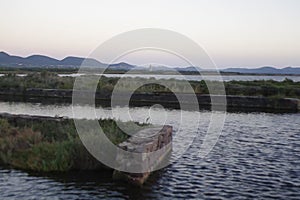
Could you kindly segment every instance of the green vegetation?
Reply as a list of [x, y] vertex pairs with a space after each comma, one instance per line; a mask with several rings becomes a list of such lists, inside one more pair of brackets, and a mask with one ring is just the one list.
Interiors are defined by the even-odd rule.
[[[77, 73], [79, 69], [79, 66], [58, 67], [52, 66], [53, 67], [39, 66], [23, 66], [25, 65], [20, 66], [14, 65], [16, 66], [11, 66], [1, 65], [0, 63], [0, 72], [3, 73], [39, 73], [45, 71], [56, 73], [63, 73], [67, 74], [72, 73]], [[134, 74], [141, 74], [139, 73], [148, 74], [155, 74], [174, 75], [178, 74], [178, 72], [172, 71], [166, 71], [162, 70], [154, 71], [149, 71], [148, 69], [142, 70], [135, 70], [129, 71], [125, 69], [116, 69], [106, 68], [104, 73], [109, 74], [123, 74], [127, 73]], [[181, 74], [188, 75], [199, 75], [199, 72], [195, 71], [180, 71]], [[250, 75], [248, 74], [243, 74], [235, 72], [219, 72], [223, 75]], [[205, 71], [204, 73], [207, 75], [219, 75], [219, 73], [212, 71]], [[87, 73], [95, 71], [95, 73], [98, 73], [99, 69], [100, 68], [88, 68]], [[259, 74], [251, 74], [254, 75], [261, 75]]]
[[[279, 82], [271, 80], [245, 81], [230, 81], [224, 83], [227, 95], [263, 96], [268, 97], [285, 97], [300, 98], [300, 82], [295, 82], [286, 78], [286, 80]], [[27, 89], [32, 88], [55, 89], [73, 89], [75, 78], [71, 77], [60, 77], [55, 73], [45, 71], [38, 73], [31, 73], [24, 77], [17, 76], [13, 73], [9, 73], [9, 74], [0, 78], [0, 90], [4, 91], [13, 89], [21, 92]], [[111, 93], [120, 78], [114, 78], [102, 77], [99, 82], [97, 90], [98, 92]], [[172, 91], [181, 92], [189, 92], [185, 85], [185, 81], [182, 81], [173, 79], [163, 80], [169, 84]], [[158, 84], [148, 84], [139, 88], [136, 92], [170, 92], [170, 90]], [[134, 87], [139, 82], [146, 82], [146, 79], [142, 78], [122, 78], [122, 83], [120, 84], [125, 91]], [[208, 94], [209, 92], [205, 81], [190, 81], [190, 83], [195, 92], [201, 94]], [[218, 83], [214, 81], [210, 81], [211, 86]]]
[[256, 81], [231, 81], [225, 84], [226, 90], [227, 93], [233, 95], [240, 95], [255, 96], [276, 97], [282, 97], [300, 98], [300, 82], [293, 82], [295, 81], [289, 79], [285, 79], [284, 81], [279, 82], [271, 80], [265, 81], [266, 80]]
[[16, 76], [16, 74], [14, 73], [10, 73], [5, 76], [0, 77], [0, 87], [2, 90], [9, 89], [21, 90], [22, 91], [28, 88], [60, 89], [69, 89], [73, 87], [74, 79], [70, 77], [58, 77], [56, 73], [46, 72], [48, 71], [44, 71], [40, 73], [31, 73], [24, 77]]
[[[234, 81], [224, 82], [225, 89], [227, 95], [252, 96], [258, 96], [271, 97], [284, 98], [288, 97], [293, 98], [300, 98], [300, 82], [295, 82], [289, 79], [285, 79], [285, 80], [280, 82], [271, 80], [267, 80], [245, 81]], [[196, 82], [190, 82], [197, 93], [206, 94], [210, 93], [209, 92], [206, 85], [204, 81]], [[210, 81], [212, 85], [216, 82]]]
[[[82, 169], [87, 170], [92, 170], [103, 169], [103, 165], [90, 155], [81, 142], [77, 134], [73, 120], [65, 119], [61, 121], [54, 121], [44, 120], [36, 121], [32, 120], [16, 119], [9, 121], [5, 119], [0, 119], [0, 164], [26, 170], [41, 171], [45, 172], [52, 171], [59, 171], [78, 170]], [[108, 119], [98, 121], [107, 137], [115, 144], [117, 144], [127, 139], [128, 135], [118, 128], [116, 121]], [[123, 123], [126, 127], [130, 127], [132, 123]], [[139, 131], [133, 128], [130, 130], [133, 132]]]

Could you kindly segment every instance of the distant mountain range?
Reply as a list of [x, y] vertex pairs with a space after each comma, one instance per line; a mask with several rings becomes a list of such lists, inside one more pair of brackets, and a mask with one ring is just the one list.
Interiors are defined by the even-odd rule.
[[[12, 56], [4, 52], [0, 52], [0, 63], [3, 67], [3, 65], [12, 66], [63, 66], [80, 66], [81, 64], [84, 60], [84, 58], [76, 57], [67, 57], [62, 60], [58, 60], [53, 58], [42, 55], [34, 55], [27, 57]], [[93, 65], [100, 66], [104, 64], [94, 59], [88, 59], [86, 60], [88, 65]]]
[[[14, 56], [8, 54], [4, 52], [0, 52], [0, 66], [5, 67], [37, 67], [58, 68], [69, 68], [71, 67], [76, 68], [80, 67], [84, 60], [84, 62], [85, 66], [94, 67], [104, 67], [107, 65], [105, 64], [100, 62], [95, 59], [89, 58], [74, 57], [70, 56], [65, 58], [61, 60], [58, 60], [47, 56], [41, 55], [34, 55], [26, 57]], [[120, 63], [116, 63], [109, 66], [110, 69], [119, 69], [128, 70], [133, 68], [136, 66], [122, 62]]]
[[300, 68], [292, 67], [288, 67], [280, 69], [272, 67], [262, 67], [258, 68], [251, 68], [253, 69], [247, 68], [230, 68], [222, 70], [224, 72], [242, 73], [245, 74], [287, 74], [300, 75]]
[[[85, 61], [85, 65], [91, 67], [104, 67], [107, 65], [95, 59], [91, 58], [72, 57], [70, 56], [65, 58], [61, 60], [55, 59], [47, 56], [41, 55], [35, 55], [24, 57], [10, 55], [4, 52], [0, 52], [0, 66], [5, 67], [34, 67], [57, 68], [76, 68], [80, 67], [83, 61]], [[224, 72], [232, 73], [251, 74], [283, 74], [300, 75], [300, 68], [294, 67], [288, 67], [280, 69], [272, 67], [261, 67], [259, 68], [228, 68], [219, 71]], [[127, 71], [132, 69], [137, 70], [165, 71], [169, 71], [171, 67], [160, 65], [148, 67], [142, 66], [137, 66], [133, 65], [123, 62], [117, 63], [109, 65], [109, 69], [116, 70], [123, 70]], [[185, 72], [210, 71], [214, 70], [207, 70], [192, 66], [188, 67], [172, 67], [173, 71], [174, 70]]]

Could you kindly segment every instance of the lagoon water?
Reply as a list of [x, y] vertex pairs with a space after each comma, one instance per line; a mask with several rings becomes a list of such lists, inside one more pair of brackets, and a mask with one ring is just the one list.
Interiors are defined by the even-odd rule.
[[[287, 78], [292, 80], [296, 82], [300, 82], [300, 75], [296, 76], [280, 75], [281, 76], [269, 75], [270, 76], [262, 75], [223, 75], [220, 80], [220, 76], [210, 75], [206, 76], [192, 75], [180, 76], [182, 75], [171, 75], [149, 74], [105, 74], [106, 77], [131, 77], [133, 78], [138, 77], [145, 78], [166, 79], [174, 79], [178, 80], [197, 81], [206, 80], [217, 81], [222, 80], [226, 82], [234, 80], [239, 81], [244, 81], [263, 80], [267, 80], [282, 81], [286, 79]], [[77, 73], [73, 73], [69, 74], [58, 74], [58, 76], [63, 77], [78, 77], [83, 75], [85, 74]], [[16, 75], [22, 77], [27, 76], [27, 74], [18, 74]], [[0, 74], [0, 77], [5, 75], [4, 74]]]
[[[287, 199], [300, 199], [300, 114], [244, 113], [226, 113], [226, 118], [220, 138], [210, 153], [203, 159], [197, 156], [207, 129], [212, 111], [200, 111], [196, 112], [175, 110], [164, 110], [160, 107], [152, 108], [141, 107], [128, 109], [133, 120], [143, 122], [150, 116], [152, 123], [157, 124], [164, 120], [173, 126], [175, 131], [182, 130], [186, 138], [193, 139], [193, 143], [189, 146], [181, 157], [174, 163], [152, 175], [147, 183], [141, 188], [136, 188], [123, 183], [113, 181], [108, 173], [102, 172], [74, 172], [59, 174], [46, 174], [30, 173], [12, 169], [0, 168], [0, 199], [97, 199], [101, 198], [116, 199], [195, 199], [203, 198], [216, 199], [244, 199], [255, 198], [266, 199], [270, 198]], [[0, 102], [0, 112], [6, 112], [16, 114], [24, 114], [54, 116], [73, 116], [71, 105], [47, 105], [32, 103], [14, 103]], [[114, 117], [123, 121], [129, 120], [126, 116], [127, 108], [104, 108], [98, 107], [96, 111], [96, 118], [103, 118], [112, 117], [112, 109], [117, 113]], [[81, 118], [94, 118], [93, 109], [83, 106]], [[196, 129], [192, 128], [193, 120], [200, 115], [199, 127]], [[189, 123], [182, 123], [179, 116], [186, 116]], [[188, 137], [196, 133], [195, 139]], [[181, 139], [176, 141], [180, 143]]]
[[[272, 76], [258, 75], [260, 76], [254, 75], [224, 75], [221, 77], [213, 75], [202, 76], [196, 75], [184, 75], [186, 76], [180, 75], [169, 75], [149, 74], [106, 74], [103, 76], [110, 77], [121, 77], [119, 78], [128, 77], [134, 78], [138, 77], [145, 78], [166, 79], [186, 80], [189, 81], [199, 81], [204, 80], [219, 81], [221, 80], [226, 82], [234, 80], [239, 81], [244, 81], [263, 80], [267, 80], [282, 81], [286, 79], [287, 78], [292, 80], [296, 82], [300, 82], [300, 76], [290, 76], [286, 75], [278, 76]], [[58, 75], [62, 77], [66, 76], [75, 77], [81, 76], [84, 74], [60, 74]]]

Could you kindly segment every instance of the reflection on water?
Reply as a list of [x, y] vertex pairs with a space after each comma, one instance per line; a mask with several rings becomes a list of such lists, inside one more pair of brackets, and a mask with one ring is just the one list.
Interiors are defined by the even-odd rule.
[[[170, 75], [150, 74], [105, 74], [106, 77], [131, 77], [133, 78], [138, 77], [145, 78], [166, 79], [186, 80], [191, 81], [212, 80], [212, 81], [219, 80], [219, 76], [211, 75], [204, 76], [194, 75], [187, 75], [183, 76], [175, 75]], [[239, 81], [244, 81], [263, 80], [267, 80], [282, 81], [286, 79], [287, 78], [292, 80], [296, 82], [300, 82], [300, 77], [299, 75], [295, 76], [283, 75], [278, 76], [274, 75], [266, 75], [268, 76], [262, 75], [223, 75], [222, 77], [223, 81], [230, 81], [234, 80]], [[82, 73], [73, 73], [69, 74], [58, 74], [58, 76], [63, 77], [78, 77], [84, 75], [86, 75]], [[18, 74], [16, 75], [22, 77], [27, 76], [27, 74]], [[4, 74], [0, 74], [0, 77], [6, 75]]]
[[[130, 77], [134, 78], [138, 77], [145, 78], [166, 79], [186, 80], [189, 81], [198, 81], [205, 80], [218, 81], [220, 80], [219, 76], [211, 75], [204, 76], [194, 75], [170, 75], [150, 74], [106, 74], [103, 76], [110, 77]], [[300, 76], [290, 76], [286, 75], [278, 76], [253, 75], [223, 75], [222, 77], [223, 81], [230, 81], [234, 80], [239, 81], [244, 81], [263, 80], [267, 80], [282, 81], [286, 79], [287, 78], [292, 80], [296, 82], [300, 82]], [[84, 74], [75, 73], [73, 74], [60, 74], [58, 75], [62, 77], [67, 76], [72, 77], [76, 77], [84, 75]]]
[[[11, 198], [20, 198], [27, 199], [31, 198], [84, 199], [104, 198], [111, 199], [177, 199], [181, 198], [188, 199], [211, 198], [225, 199], [232, 198], [240, 199], [259, 198], [263, 199], [268, 198], [300, 198], [300, 114], [240, 113], [228, 113], [222, 134], [212, 152], [204, 159], [200, 159], [198, 155], [207, 127], [211, 115], [209, 111], [200, 111], [200, 127], [196, 130], [191, 129], [188, 124], [181, 127], [187, 137], [196, 131], [198, 136], [190, 147], [177, 162], [154, 174], [143, 188], [135, 188], [126, 184], [112, 181], [109, 172], [75, 172], [60, 174], [28, 174], [27, 172], [0, 168], [0, 199]], [[10, 103], [0, 102], [0, 112], [7, 112], [23, 114], [72, 116], [71, 105], [47, 105], [24, 103]], [[170, 124], [176, 126], [179, 122], [180, 110], [167, 110], [155, 109], [152, 114], [157, 117], [166, 113]], [[135, 121], [143, 121], [149, 114], [149, 108], [131, 108], [130, 113]], [[111, 117], [111, 109], [105, 108], [96, 108], [96, 117]], [[84, 107], [82, 117], [92, 117], [89, 107]], [[185, 114], [190, 115], [189, 121], [193, 120], [195, 113], [190, 111]], [[118, 108], [121, 114], [124, 108]], [[126, 120], [120, 115], [120, 120]]]

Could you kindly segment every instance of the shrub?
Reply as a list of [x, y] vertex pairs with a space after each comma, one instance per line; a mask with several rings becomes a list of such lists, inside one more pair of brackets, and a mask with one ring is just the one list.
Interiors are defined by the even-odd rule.
[[[13, 122], [17, 127], [12, 126], [6, 119], [0, 119], [0, 128], [1, 132], [0, 137], [0, 164], [9, 165], [16, 168], [28, 170], [48, 172], [51, 171], [67, 171], [73, 169], [90, 169], [94, 170], [99, 169], [103, 169], [104, 166], [91, 155], [90, 155], [81, 142], [77, 134], [73, 120], [53, 121], [36, 121], [20, 119], [13, 120]], [[115, 145], [127, 139], [128, 137], [117, 125], [117, 121], [110, 119], [98, 120], [104, 132]], [[136, 123], [127, 122], [122, 124], [124, 124], [130, 132], [135, 132], [147, 124], [139, 124], [142, 126], [137, 128]], [[99, 146], [99, 142], [95, 143]]]

